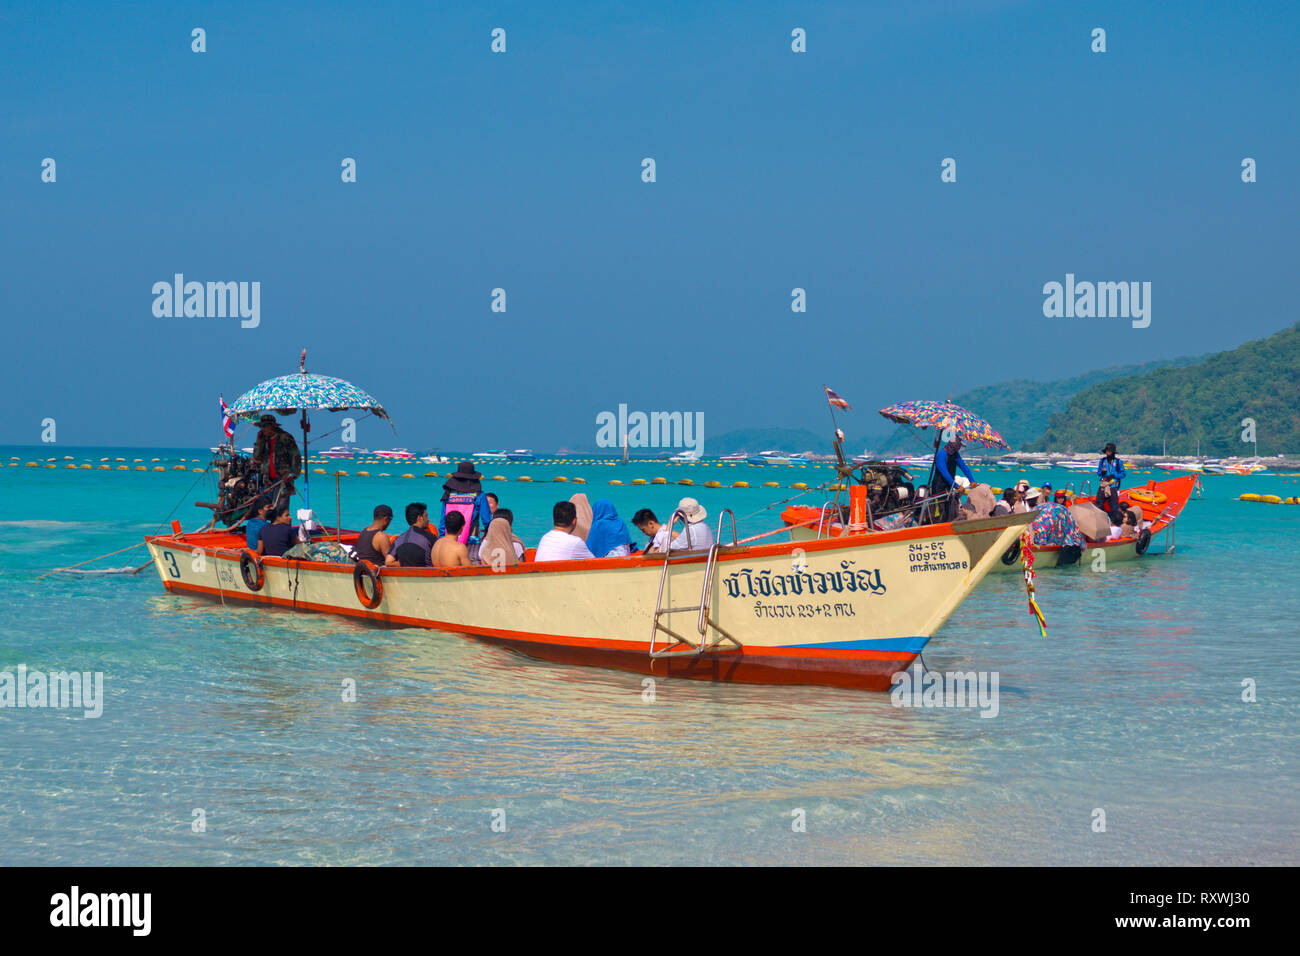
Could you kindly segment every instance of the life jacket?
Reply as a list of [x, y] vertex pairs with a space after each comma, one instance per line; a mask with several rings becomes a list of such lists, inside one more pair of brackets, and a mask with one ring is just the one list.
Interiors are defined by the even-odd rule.
[[472, 494], [451, 494], [447, 500], [444, 515], [454, 512], [458, 512], [465, 518], [465, 524], [457, 539], [461, 544], [467, 544], [471, 534], [477, 496]]

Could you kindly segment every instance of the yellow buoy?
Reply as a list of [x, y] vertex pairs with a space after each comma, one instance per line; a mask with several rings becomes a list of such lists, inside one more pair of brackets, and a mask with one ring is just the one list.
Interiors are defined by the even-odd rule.
[[1267, 503], [1282, 503], [1282, 498], [1279, 496], [1270, 494], [1268, 495], [1263, 495], [1260, 500]]
[[568, 482], [568, 478], [564, 476], [555, 476], [552, 480], [557, 483], [563, 483]]
[[532, 482], [532, 477], [525, 475], [520, 475], [516, 480], [520, 482]]
[[686, 478], [677, 480], [677, 485], [693, 486], [694, 484], [693, 480]]
[[749, 486], [748, 482], [744, 481], [738, 481], [732, 483], [731, 487], [736, 488], [748, 488]]
[[829, 490], [836, 491], [843, 491], [847, 488], [843, 483], [835, 483], [828, 486]]
[[715, 480], [705, 481], [705, 487], [712, 488], [721, 488], [721, 482]]
[[779, 482], [771, 481], [763, 483], [763, 487], [779, 488]]
[[71, 463], [67, 465], [66, 464], [65, 468], [74, 469], [76, 469], [76, 465]]
[[431, 471], [423, 473], [423, 477], [427, 478], [432, 477], [434, 478], [439, 477], [439, 473]]
[[608, 481], [608, 485], [618, 485], [620, 486], [624, 483], [620, 480], [615, 479]]
[[667, 484], [667, 479], [660, 477], [656, 477], [651, 479], [651, 484]]
[[586, 482], [585, 478], [581, 477], [575, 477], [573, 480], [574, 483], [585, 484]]
[[[191, 469], [192, 472], [203, 473], [205, 469], [195, 467]], [[100, 466], [103, 467], [109, 467], [107, 466]]]
[[107, 470], [111, 469], [111, 466], [107, 464], [102, 464], [98, 466], [98, 470]]
[[37, 463], [35, 462], [27, 462], [25, 466], [28, 467], [38, 467]]
[[349, 473], [344, 470], [335, 470], [333, 474], [336, 476], [347, 476]]
[[646, 485], [647, 483], [646, 479], [642, 478], [631, 479], [631, 485]]
[[317, 474], [321, 474], [323, 475], [327, 473], [325, 469], [321, 468], [312, 469], [312, 473]]
[[400, 476], [405, 479], [413, 479], [415, 474], [407, 473]]
[[155, 466], [152, 470], [156, 472], [162, 472], [166, 470], [164, 467], [160, 466]]
[[789, 487], [793, 490], [808, 490], [808, 485], [804, 482], [796, 482]]
[[366, 477], [370, 477], [370, 473], [367, 471], [363, 470], [357, 472], [357, 476]]
[[497, 481], [504, 481], [508, 480], [506, 476], [502, 475], [493, 475], [490, 480]]
[[1254, 493], [1244, 493], [1239, 496], [1239, 500], [1257, 502], [1261, 500], [1261, 495]]

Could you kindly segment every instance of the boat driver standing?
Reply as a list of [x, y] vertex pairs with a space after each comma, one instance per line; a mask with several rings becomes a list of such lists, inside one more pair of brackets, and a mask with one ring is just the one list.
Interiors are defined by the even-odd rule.
[[274, 415], [264, 414], [259, 420], [259, 433], [255, 443], [252, 461], [253, 467], [262, 474], [266, 488], [282, 480], [267, 496], [277, 505], [285, 503], [294, 492], [293, 479], [301, 472], [302, 464], [301, 454], [294, 438], [281, 427]]
[[1096, 506], [1107, 513], [1110, 517], [1112, 525], [1119, 525], [1123, 509], [1119, 499], [1120, 484], [1125, 475], [1124, 463], [1116, 454], [1116, 445], [1112, 442], [1108, 442], [1103, 451], [1104, 457], [1099, 461], [1097, 472], [1099, 479], [1098, 491], [1094, 502]]

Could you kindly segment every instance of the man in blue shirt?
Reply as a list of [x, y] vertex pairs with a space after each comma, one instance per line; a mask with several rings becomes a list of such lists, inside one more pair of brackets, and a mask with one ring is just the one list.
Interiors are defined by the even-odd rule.
[[1110, 479], [1117, 491], [1126, 473], [1123, 461], [1116, 456], [1116, 445], [1112, 442], [1108, 442], [1105, 447], [1103, 453], [1104, 457], [1099, 461], [1097, 472], [1099, 479]]
[[258, 546], [259, 533], [262, 527], [270, 523], [268, 519], [272, 504], [267, 498], [257, 498], [250, 510], [250, 515], [245, 524], [246, 543], [250, 550], [256, 551]]
[[[931, 492], [932, 496], [942, 495], [956, 485], [955, 475], [959, 470], [972, 485], [975, 480], [973, 475], [960, 455], [960, 449], [963, 443], [960, 435], [955, 435], [951, 440], [936, 451]], [[956, 514], [958, 505], [958, 499], [955, 495], [946, 501], [942, 516], [935, 516], [942, 521], [951, 521]]]
[[1119, 524], [1123, 510], [1119, 497], [1120, 484], [1125, 475], [1124, 463], [1116, 455], [1116, 445], [1112, 442], [1108, 442], [1103, 451], [1104, 457], [1099, 462], [1097, 472], [1099, 479], [1099, 487], [1094, 503], [1109, 515], [1113, 524]]

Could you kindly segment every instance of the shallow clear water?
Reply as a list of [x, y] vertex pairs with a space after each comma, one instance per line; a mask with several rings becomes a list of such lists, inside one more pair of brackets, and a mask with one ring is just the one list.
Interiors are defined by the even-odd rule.
[[[0, 709], [0, 864], [439, 863], [944, 863], [1296, 863], [1300, 842], [1297, 755], [1297, 506], [1236, 502], [1242, 490], [1300, 496], [1300, 478], [1212, 476], [1180, 520], [1177, 554], [1113, 565], [1104, 575], [1084, 567], [1044, 573], [1038, 581], [1049, 634], [1038, 637], [1016, 574], [986, 580], [927, 647], [930, 668], [999, 672], [999, 715], [987, 720], [974, 709], [896, 709], [887, 694], [660, 680], [654, 705], [643, 702], [640, 675], [543, 663], [460, 637], [413, 629], [381, 630], [330, 617], [229, 608], [164, 593], [155, 574], [36, 574], [126, 546], [159, 527], [171, 509], [191, 528], [204, 514], [187, 502], [210, 497], [210, 480], [189, 472], [68, 471], [62, 458], [163, 457], [169, 469], [181, 452], [46, 448], [60, 468], [0, 467], [0, 667], [105, 672], [103, 717], [52, 709]], [[742, 515], [741, 534], [770, 528], [775, 512], [750, 516], [798, 481], [825, 481], [825, 468], [489, 464], [488, 474], [587, 477], [587, 488], [515, 481], [493, 484], [531, 544], [548, 525], [549, 504], [578, 490], [611, 497], [625, 517], [643, 505], [665, 514], [683, 493]], [[358, 528], [375, 502], [436, 501], [440, 479], [346, 478], [344, 522]], [[781, 482], [782, 490], [609, 486], [607, 480], [653, 477]], [[139, 547], [93, 566], [122, 569], [146, 560]], [[333, 513], [333, 482], [317, 478], [317, 511]], [[36, 460], [36, 449], [0, 449], [0, 462]], [[1258, 682], [1258, 704], [1241, 702], [1244, 678]], [[342, 702], [343, 680], [356, 680], [357, 702]], [[1105, 809], [1106, 833], [1092, 832], [1094, 808]], [[205, 810], [206, 832], [191, 832], [194, 809]], [[991, 484], [1010, 484], [1016, 472], [989, 472]], [[806, 833], [791, 831], [796, 808], [806, 815]], [[448, 466], [370, 468], [400, 474]], [[492, 830], [495, 809], [504, 810], [506, 832]], [[1056, 487], [1088, 476], [1051, 474]]]

